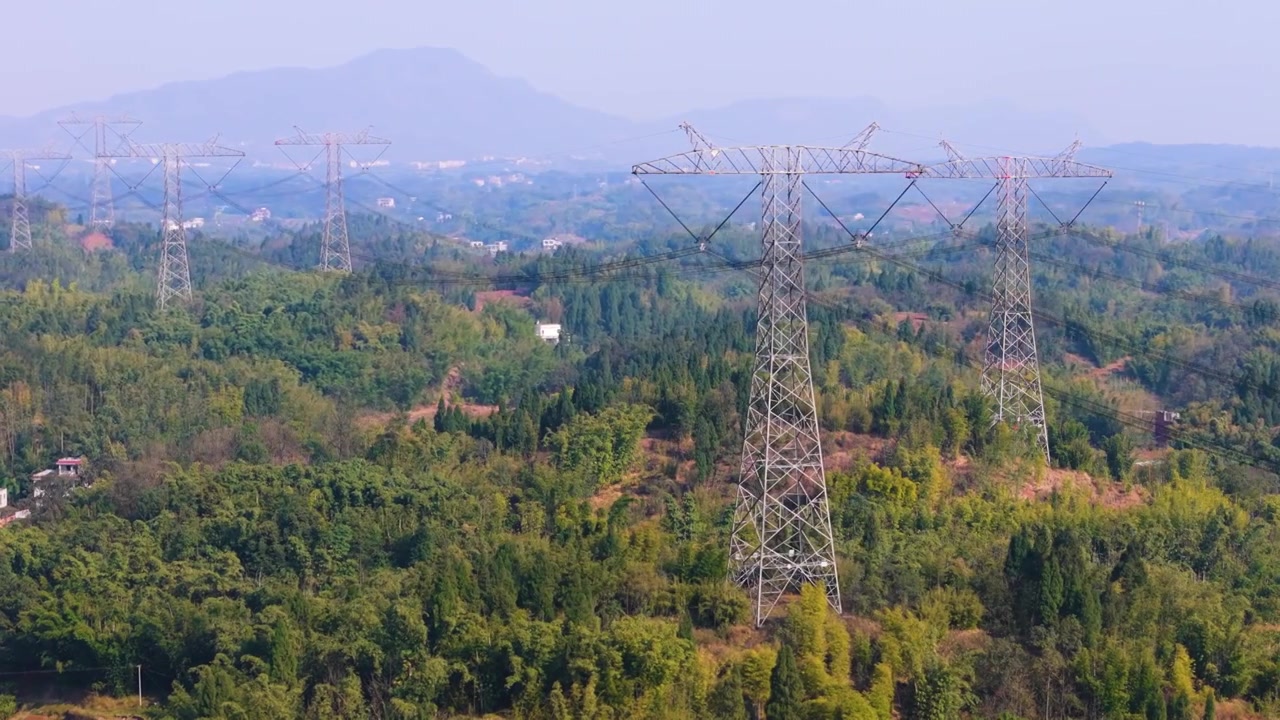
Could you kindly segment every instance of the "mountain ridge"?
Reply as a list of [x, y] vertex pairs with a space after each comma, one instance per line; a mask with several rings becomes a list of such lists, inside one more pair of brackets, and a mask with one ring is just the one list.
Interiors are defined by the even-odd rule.
[[[1008, 100], [913, 108], [892, 106], [867, 95], [848, 98], [794, 97], [744, 99], [725, 105], [695, 109], [660, 120], [638, 121], [570, 103], [519, 78], [500, 76], [454, 49], [421, 47], [376, 50], [335, 66], [316, 68], [292, 66], [234, 72], [215, 79], [177, 81], [72, 106], [54, 108], [23, 117], [0, 116], [0, 138], [10, 145], [70, 145], [70, 139], [58, 129], [57, 121], [70, 114], [128, 114], [146, 123], [134, 135], [140, 141], [170, 140], [201, 141], [217, 134], [225, 144], [241, 148], [252, 158], [281, 160], [273, 140], [293, 134], [295, 126], [311, 131], [374, 129], [376, 134], [393, 140], [386, 157], [395, 161], [473, 160], [485, 157], [525, 157], [587, 160], [613, 167], [681, 152], [687, 148], [674, 129], [679, 122], [689, 120], [718, 144], [796, 143], [841, 144], [873, 119], [888, 129], [878, 134], [871, 148], [878, 152], [928, 161], [942, 156], [936, 142], [944, 136], [975, 155], [1001, 152], [1053, 154], [1079, 136], [1093, 149], [1111, 143], [1082, 118], [1069, 113], [1025, 110]], [[1200, 144], [1222, 150], [1201, 152], [1194, 161], [1210, 165], [1218, 155], [1240, 165], [1240, 146]], [[1270, 152], [1246, 153], [1250, 167], [1260, 162], [1274, 168]]]

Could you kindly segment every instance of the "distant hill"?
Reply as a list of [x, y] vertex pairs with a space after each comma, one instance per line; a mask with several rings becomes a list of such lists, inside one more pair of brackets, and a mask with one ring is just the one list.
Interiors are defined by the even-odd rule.
[[148, 140], [204, 140], [219, 131], [225, 144], [242, 147], [252, 154], [280, 157], [272, 145], [274, 139], [291, 134], [294, 124], [311, 131], [358, 129], [372, 125], [376, 134], [394, 140], [394, 156], [403, 159], [441, 159], [553, 152], [635, 133], [634, 123], [599, 112], [581, 108], [539, 91], [522, 80], [500, 78], [454, 50], [421, 48], [409, 50], [380, 50], [336, 67], [317, 69], [287, 68], [239, 73], [215, 80], [168, 84], [158, 88], [116, 96], [105, 101], [50, 110], [28, 118], [0, 118], [0, 137], [12, 144], [67, 140], [54, 123], [73, 109], [85, 114], [127, 113], [145, 122], [136, 137]]
[[874, 119], [889, 130], [875, 137], [873, 150], [923, 161], [942, 159], [936, 141], [945, 136], [973, 155], [1006, 152], [1054, 153], [1079, 136], [1087, 145], [1080, 158], [1104, 164], [1207, 176], [1258, 178], [1280, 166], [1280, 150], [1208, 145], [1160, 146], [1132, 143], [1111, 148], [1086, 120], [1065, 112], [1028, 112], [1008, 102], [985, 102], [951, 106], [893, 107], [873, 98], [782, 98], [747, 100], [716, 108], [697, 109], [662, 120], [639, 122], [574, 105], [513, 78], [502, 78], [452, 49], [379, 50], [338, 66], [316, 69], [284, 68], [238, 73], [215, 80], [175, 83], [22, 118], [0, 117], [0, 147], [54, 142], [65, 148], [71, 144], [55, 123], [74, 109], [83, 114], [129, 114], [145, 122], [136, 136], [140, 141], [200, 141], [220, 132], [223, 144], [239, 147], [258, 160], [285, 161], [272, 142], [293, 132], [295, 124], [309, 131], [374, 129], [375, 134], [394, 140], [386, 156], [396, 161], [528, 157], [584, 161], [598, 167], [622, 170], [637, 162], [680, 152], [688, 147], [675, 125], [687, 119], [719, 144], [808, 143], [839, 145]]

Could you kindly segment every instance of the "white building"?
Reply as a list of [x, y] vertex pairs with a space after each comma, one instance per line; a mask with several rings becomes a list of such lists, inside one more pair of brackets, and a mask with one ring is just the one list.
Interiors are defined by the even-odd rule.
[[501, 252], [506, 252], [508, 249], [508, 244], [504, 241], [498, 241], [485, 246], [491, 255], [495, 255]]
[[8, 506], [8, 488], [0, 488], [0, 510]]
[[182, 225], [184, 229], [195, 229], [202, 228], [205, 224], [205, 219], [202, 217], [197, 217], [183, 222]]
[[559, 248], [563, 245], [562, 241], [556, 238], [544, 238], [541, 242], [542, 248], [545, 250], [554, 250]]
[[538, 337], [543, 340], [549, 342], [558, 342], [561, 334], [561, 324], [555, 323], [537, 323], [536, 330]]
[[65, 457], [55, 461], [55, 468], [40, 471], [32, 475], [32, 488], [31, 497], [40, 499], [45, 493], [45, 488], [49, 482], [55, 478], [75, 480], [80, 477], [84, 461], [78, 458]]
[[378, 208], [392, 209], [396, 207], [396, 200], [392, 197], [381, 197], [376, 199], [376, 203]]
[[31, 477], [32, 483], [31, 498], [41, 498], [45, 493], [45, 486], [49, 480], [53, 478], [55, 470], [47, 469], [34, 473]]
[[453, 219], [452, 213], [442, 212], [438, 212], [436, 219], [436, 223], [442, 223]]
[[265, 207], [260, 207], [253, 211], [250, 217], [251, 221], [256, 223], [265, 221], [271, 219], [271, 211]]
[[470, 247], [479, 249], [485, 247], [484, 241], [470, 241]]

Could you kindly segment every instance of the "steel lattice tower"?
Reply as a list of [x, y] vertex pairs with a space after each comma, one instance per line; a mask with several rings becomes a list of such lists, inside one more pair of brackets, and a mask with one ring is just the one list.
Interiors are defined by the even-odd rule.
[[187, 250], [182, 201], [181, 169], [187, 158], [244, 157], [243, 152], [218, 145], [216, 139], [203, 143], [169, 143], [137, 144], [129, 141], [123, 149], [109, 153], [105, 157], [150, 158], [163, 164], [164, 180], [164, 199], [161, 222], [162, 248], [158, 272], [157, 301], [159, 308], [164, 309], [174, 300], [187, 301], [192, 299], [189, 256]]
[[694, 147], [693, 151], [634, 166], [634, 174], [707, 174], [760, 176], [762, 189], [763, 265], [758, 304], [755, 363], [751, 383], [730, 549], [732, 580], [753, 591], [757, 625], [765, 621], [785, 593], [803, 584], [824, 583], [831, 607], [842, 610], [810, 363], [801, 231], [803, 178], [807, 174], [907, 173], [921, 166], [863, 151], [865, 136], [842, 148], [793, 145], [716, 148], [686, 124], [685, 128]]
[[[114, 206], [110, 164], [118, 150], [127, 143], [129, 133], [137, 129], [142, 123], [127, 116], [111, 117], [100, 115], [86, 119], [74, 114], [59, 123], [81, 147], [92, 153], [95, 162], [92, 185], [90, 212], [90, 225], [94, 227], [105, 227], [114, 224]], [[92, 150], [83, 144], [82, 139], [91, 129], [94, 134], [94, 141]], [[88, 127], [78, 135], [71, 131], [71, 127]], [[115, 129], [119, 127], [125, 128], [122, 132]]]
[[968, 159], [944, 142], [950, 161], [928, 167], [918, 176], [954, 179], [995, 179], [997, 192], [996, 259], [993, 275], [993, 296], [981, 383], [982, 391], [996, 401], [996, 421], [1032, 428], [1038, 446], [1049, 460], [1046, 420], [1034, 328], [1028, 240], [1027, 208], [1032, 178], [1109, 178], [1113, 174], [1105, 169], [1076, 162], [1074, 156], [1080, 145], [1076, 142], [1055, 157], [1003, 156]]
[[57, 160], [70, 160], [70, 155], [51, 150], [19, 150], [0, 151], [0, 156], [8, 157], [12, 161], [13, 175], [13, 190], [11, 220], [10, 252], [32, 249], [32, 237], [28, 211], [26, 204], [26, 179], [27, 161], [44, 159]]
[[323, 146], [327, 159], [326, 186], [326, 201], [322, 240], [320, 268], [325, 271], [351, 272], [352, 267], [341, 170], [343, 149], [344, 145], [390, 145], [389, 140], [371, 136], [367, 129], [358, 133], [327, 132], [323, 133], [308, 133], [296, 127], [296, 136], [275, 141], [277, 146]]

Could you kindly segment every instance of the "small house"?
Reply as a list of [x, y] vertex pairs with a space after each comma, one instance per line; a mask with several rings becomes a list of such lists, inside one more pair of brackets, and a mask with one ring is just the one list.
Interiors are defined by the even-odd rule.
[[558, 342], [561, 334], [561, 324], [555, 323], [537, 323], [536, 330], [538, 337], [543, 340], [549, 342]]
[[32, 486], [31, 493], [31, 497], [36, 498], [42, 497], [45, 493], [45, 487], [54, 476], [55, 470], [51, 469], [46, 469], [35, 473], [31, 476]]
[[30, 518], [31, 512], [29, 508], [10, 513], [0, 513], [0, 527], [4, 527], [13, 522]]
[[83, 462], [80, 458], [74, 458], [68, 457], [57, 460], [55, 464], [56, 472], [59, 477], [78, 477], [81, 473]]
[[9, 503], [8, 492], [8, 488], [0, 488], [0, 509], [6, 508]]

